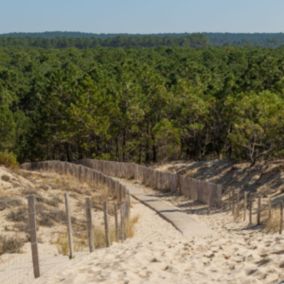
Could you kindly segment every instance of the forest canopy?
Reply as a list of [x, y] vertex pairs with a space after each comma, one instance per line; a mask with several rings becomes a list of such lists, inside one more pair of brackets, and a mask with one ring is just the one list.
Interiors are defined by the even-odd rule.
[[[222, 47], [202, 46], [195, 48], [184, 46], [141, 48], [102, 47], [90, 48], [53, 48], [13, 47], [3, 47], [2, 41], [0, 51], [0, 151], [14, 152], [20, 161], [53, 159], [72, 160], [89, 157], [147, 163], [170, 159], [201, 159], [224, 158], [254, 162], [258, 159], [284, 157], [284, 48], [237, 47], [231, 46]], [[21, 38], [14, 39], [21, 42]]]

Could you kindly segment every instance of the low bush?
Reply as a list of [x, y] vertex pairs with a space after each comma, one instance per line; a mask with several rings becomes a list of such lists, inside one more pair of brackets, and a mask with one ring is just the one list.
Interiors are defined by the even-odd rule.
[[16, 155], [10, 152], [0, 152], [0, 165], [2, 165], [8, 168], [9, 168], [13, 169], [18, 168], [18, 164], [17, 160]]

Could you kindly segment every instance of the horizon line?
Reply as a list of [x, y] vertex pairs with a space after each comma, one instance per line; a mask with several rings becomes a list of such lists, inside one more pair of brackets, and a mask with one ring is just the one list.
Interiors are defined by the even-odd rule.
[[159, 35], [166, 34], [164, 35], [175, 34], [284, 34], [284, 32], [283, 31], [275, 32], [227, 32], [217, 31], [211, 32], [213, 31], [207, 32], [209, 31], [195, 32], [164, 32], [146, 33], [142, 33], [136, 32], [138, 33], [118, 32], [88, 32], [84, 31], [64, 30], [47, 30], [45, 31], [37, 31], [39, 32], [31, 31], [16, 31], [0, 33], [0, 35], [19, 34], [32, 34], [53, 33], [79, 33], [83, 34], [104, 35]]

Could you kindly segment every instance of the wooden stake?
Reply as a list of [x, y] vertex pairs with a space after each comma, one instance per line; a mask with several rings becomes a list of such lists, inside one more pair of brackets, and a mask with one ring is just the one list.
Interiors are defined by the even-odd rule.
[[39, 279], [40, 275], [39, 259], [38, 252], [37, 238], [36, 229], [36, 215], [35, 202], [35, 198], [33, 195], [29, 195], [28, 198], [28, 207], [29, 223], [30, 235], [31, 245], [32, 257], [33, 267], [34, 277]]
[[74, 249], [73, 248], [73, 235], [71, 219], [71, 212], [69, 202], [69, 194], [67, 193], [64, 194], [65, 200], [66, 218], [67, 229], [68, 237], [69, 256], [70, 259], [72, 259], [74, 255], [73, 254]]
[[86, 200], [86, 211], [87, 227], [88, 239], [89, 251], [92, 252], [94, 251], [94, 234], [92, 218], [92, 205], [91, 198], [87, 197]]
[[114, 204], [114, 215], [115, 227], [115, 231], [116, 241], [119, 241], [120, 239], [119, 228], [118, 221], [118, 217], [117, 206], [118, 205]]
[[33, 195], [29, 195], [28, 198], [28, 202], [29, 222], [30, 235], [31, 243], [32, 257], [33, 265], [34, 277], [36, 278], [40, 277], [39, 261], [38, 254], [37, 238], [36, 231], [36, 215], [35, 202], [35, 198]]
[[268, 220], [270, 220], [272, 215], [272, 202], [271, 197], [269, 197], [268, 204]]
[[105, 233], [105, 238], [106, 246], [109, 247], [110, 245], [109, 227], [108, 216], [108, 203], [106, 200], [104, 203], [104, 217]]
[[235, 189], [232, 189], [232, 215], [235, 216]]
[[249, 225], [252, 225], [252, 212], [253, 202], [251, 194], [249, 197]]
[[120, 237], [121, 241], [124, 241], [125, 239], [125, 224], [124, 203], [121, 203], [120, 208]]
[[257, 216], [257, 225], [260, 225], [261, 221], [261, 196], [258, 196], [258, 201]]
[[248, 192], [245, 192], [244, 195], [244, 209], [243, 213], [244, 211], [243, 217], [243, 221], [247, 220], [246, 219], [247, 205], [247, 198]]
[[211, 203], [212, 193], [213, 189], [211, 184], [208, 184], [208, 185], [207, 189], [209, 186], [209, 190], [208, 203], [208, 209], [207, 214], [210, 215], [211, 211]]
[[234, 212], [234, 218], [235, 222], [236, 220], [239, 215], [240, 203], [239, 205], [240, 195], [240, 191], [238, 190], [236, 194], [236, 200]]
[[280, 205], [280, 220], [279, 233], [282, 234], [283, 228], [283, 202], [281, 202]]

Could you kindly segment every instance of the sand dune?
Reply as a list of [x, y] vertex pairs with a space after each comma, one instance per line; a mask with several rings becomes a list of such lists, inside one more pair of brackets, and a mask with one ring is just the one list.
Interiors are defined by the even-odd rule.
[[98, 250], [84, 258], [71, 261], [64, 269], [57, 273], [53, 272], [43, 276], [37, 283], [140, 283], [263, 283], [280, 283], [284, 278], [284, 237], [276, 234], [266, 234], [256, 231], [241, 230], [241, 224], [233, 224], [230, 216], [223, 213], [210, 216], [199, 216], [203, 222], [207, 223], [217, 234], [205, 238], [193, 237], [187, 240], [168, 223], [156, 215], [153, 211], [134, 201], [135, 203], [133, 211], [140, 216], [135, 237], [122, 244], [116, 244], [110, 248]]
[[[274, 234], [267, 234], [261, 231], [244, 229], [244, 223], [234, 223], [231, 215], [226, 213], [220, 213], [209, 215], [201, 215], [195, 216], [196, 220], [207, 225], [207, 227], [215, 233], [201, 237], [193, 235], [186, 239], [170, 224], [158, 216], [155, 212], [132, 199], [132, 215], [139, 215], [139, 220], [136, 225], [134, 237], [122, 243], [115, 243], [110, 248], [98, 249], [93, 253], [77, 253], [74, 259], [70, 260], [65, 256], [61, 256], [54, 245], [45, 243], [39, 243], [41, 270], [41, 278], [33, 280], [29, 242], [25, 245], [21, 254], [5, 254], [0, 257], [0, 284], [6, 284], [15, 283], [19, 284], [42, 283], [48, 284], [59, 283], [118, 283], [176, 283], [180, 284], [187, 283], [240, 283], [244, 284], [265, 283], [277, 284], [284, 280], [284, 235]], [[15, 187], [8, 187], [6, 180], [14, 180], [13, 174], [9, 178], [2, 179], [2, 191], [12, 193]], [[44, 235], [48, 231], [41, 231], [41, 236], [44, 241]], [[31, 183], [26, 182], [26, 188], [31, 189]], [[43, 196], [48, 193], [48, 189], [44, 189]], [[21, 180], [14, 182], [20, 184]]]

